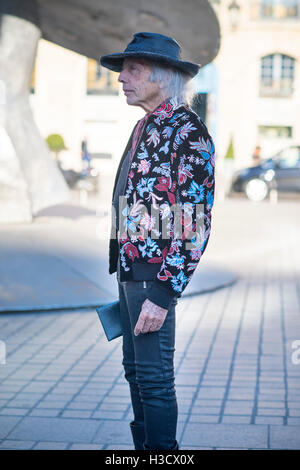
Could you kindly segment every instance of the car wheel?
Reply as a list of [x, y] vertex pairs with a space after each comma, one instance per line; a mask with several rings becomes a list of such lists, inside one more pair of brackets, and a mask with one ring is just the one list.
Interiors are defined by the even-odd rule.
[[265, 199], [268, 193], [268, 188], [267, 184], [263, 180], [256, 178], [257, 179], [253, 179], [249, 180], [245, 186], [245, 192], [248, 199], [255, 202], [259, 202]]

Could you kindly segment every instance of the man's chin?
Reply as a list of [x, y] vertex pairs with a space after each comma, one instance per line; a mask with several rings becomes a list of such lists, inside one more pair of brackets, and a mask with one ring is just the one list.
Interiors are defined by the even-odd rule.
[[126, 101], [128, 105], [137, 105], [137, 104], [136, 100], [132, 97], [128, 96], [126, 96]]

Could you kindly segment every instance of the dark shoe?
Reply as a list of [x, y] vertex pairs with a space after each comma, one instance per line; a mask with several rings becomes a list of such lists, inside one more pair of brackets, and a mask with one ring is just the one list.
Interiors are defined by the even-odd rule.
[[130, 424], [130, 429], [131, 431], [134, 444], [135, 450], [144, 450], [144, 446], [145, 436], [144, 426], [139, 424], [134, 424], [136, 423], [132, 422]]

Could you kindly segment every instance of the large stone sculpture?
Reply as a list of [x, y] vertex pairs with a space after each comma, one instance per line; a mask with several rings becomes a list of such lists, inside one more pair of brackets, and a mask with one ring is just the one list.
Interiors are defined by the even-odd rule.
[[67, 186], [35, 124], [29, 103], [29, 87], [38, 41], [41, 37], [96, 60], [102, 55], [115, 50], [122, 50], [132, 37], [133, 33], [139, 31], [153, 31], [175, 36], [182, 46], [184, 56], [189, 60], [196, 61], [203, 66], [212, 61], [218, 52], [220, 35], [218, 22], [208, 0], [151, 0], [81, 0], [0, 0], [0, 205], [0, 222], [32, 221], [32, 216], [41, 209], [64, 201], [68, 196]]

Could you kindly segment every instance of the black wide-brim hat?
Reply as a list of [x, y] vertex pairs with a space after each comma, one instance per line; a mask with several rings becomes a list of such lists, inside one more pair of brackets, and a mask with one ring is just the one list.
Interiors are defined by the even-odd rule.
[[194, 77], [198, 72], [201, 65], [190, 62], [182, 61], [180, 58], [181, 49], [178, 43], [172, 38], [161, 34], [149, 32], [142, 32], [134, 34], [134, 38], [128, 45], [124, 52], [116, 53], [105, 55], [100, 58], [101, 65], [116, 72], [121, 72], [123, 64], [124, 58], [144, 58], [152, 61], [161, 63], [163, 65], [176, 68], [188, 74], [189, 76]]

